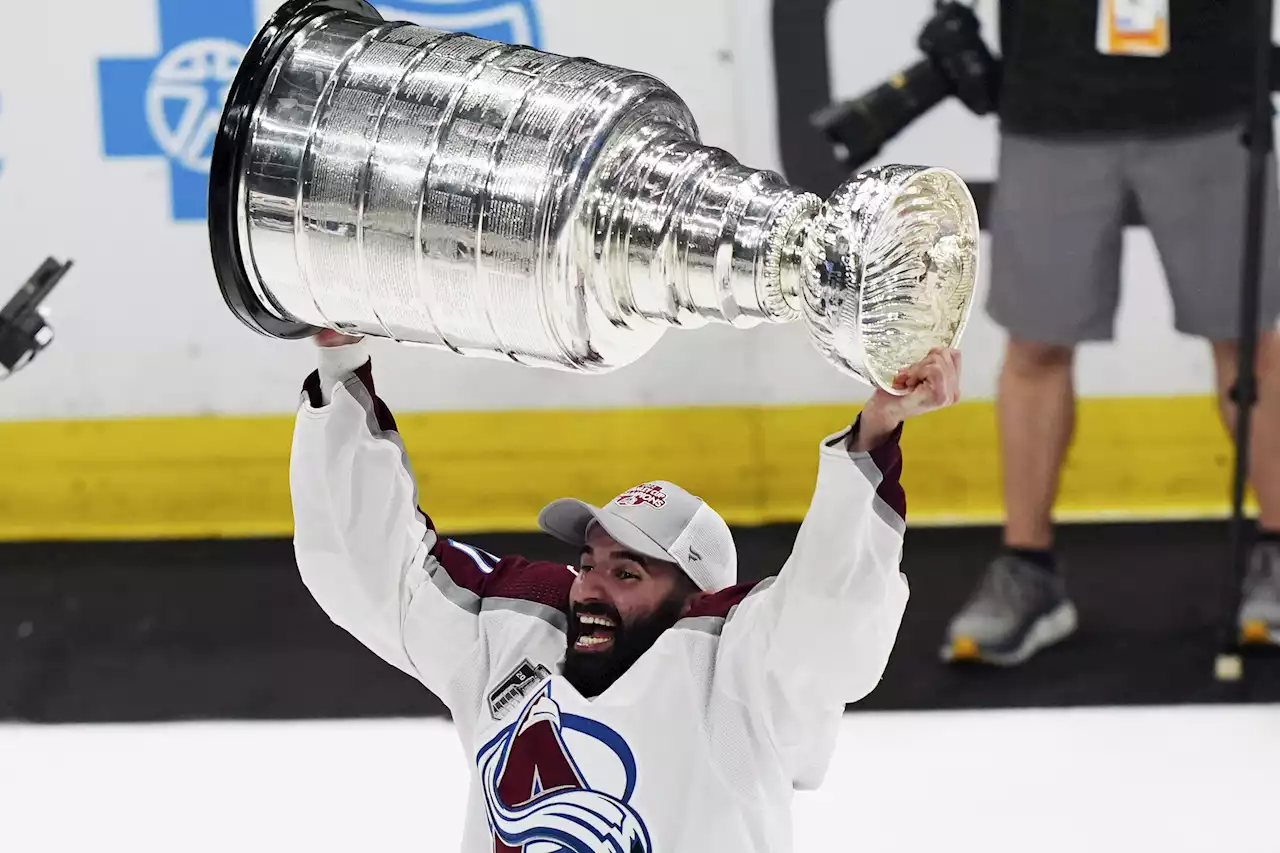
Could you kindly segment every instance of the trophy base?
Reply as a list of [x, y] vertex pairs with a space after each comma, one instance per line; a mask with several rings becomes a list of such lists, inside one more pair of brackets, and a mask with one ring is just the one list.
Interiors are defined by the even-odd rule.
[[269, 308], [247, 274], [240, 248], [239, 194], [242, 156], [249, 138], [258, 99], [278, 63], [279, 57], [299, 30], [324, 13], [344, 11], [381, 21], [381, 15], [366, 0], [290, 0], [276, 11], [247, 50], [229, 92], [219, 126], [210, 169], [208, 205], [208, 227], [213, 266], [224, 300], [234, 315], [250, 328], [266, 336], [284, 339], [300, 339], [316, 335], [322, 329], [307, 323], [282, 319], [288, 312]]

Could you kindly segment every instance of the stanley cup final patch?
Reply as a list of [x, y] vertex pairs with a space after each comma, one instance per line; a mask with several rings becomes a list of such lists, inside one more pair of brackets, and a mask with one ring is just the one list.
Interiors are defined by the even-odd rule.
[[540, 683], [551, 675], [550, 671], [542, 664], [533, 664], [526, 658], [508, 675], [488, 697], [491, 714], [495, 720], [501, 719], [504, 713], [514, 707]]

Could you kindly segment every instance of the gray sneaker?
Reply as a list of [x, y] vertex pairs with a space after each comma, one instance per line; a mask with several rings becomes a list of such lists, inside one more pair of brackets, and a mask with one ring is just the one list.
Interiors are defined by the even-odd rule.
[[1009, 666], [1020, 664], [1042, 649], [1066, 638], [1076, 630], [1078, 613], [1067, 595], [1062, 577], [1007, 553], [993, 561], [971, 598], [951, 622], [946, 643], [941, 652], [942, 659], [948, 662], [967, 661]]
[[1272, 542], [1261, 542], [1254, 546], [1250, 555], [1242, 590], [1242, 602], [1238, 617], [1241, 642], [1245, 644], [1262, 645], [1280, 645], [1280, 544]]

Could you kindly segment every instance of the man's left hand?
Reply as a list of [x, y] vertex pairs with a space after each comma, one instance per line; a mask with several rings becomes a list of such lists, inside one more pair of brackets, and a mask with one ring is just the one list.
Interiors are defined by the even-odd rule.
[[902, 372], [895, 378], [894, 387], [907, 393], [897, 396], [879, 388], [862, 410], [857, 434], [850, 443], [850, 450], [866, 451], [878, 446], [906, 419], [955, 404], [960, 398], [960, 378], [961, 356], [959, 350], [948, 348], [934, 348], [924, 359]]

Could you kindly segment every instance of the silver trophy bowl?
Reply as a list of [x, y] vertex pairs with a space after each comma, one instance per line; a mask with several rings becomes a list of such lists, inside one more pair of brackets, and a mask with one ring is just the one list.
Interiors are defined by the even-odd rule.
[[852, 177], [825, 202], [771, 172], [747, 168], [721, 149], [700, 145], [696, 123], [683, 101], [658, 79], [640, 72], [384, 19], [363, 0], [295, 0], [282, 6], [254, 40], [231, 88], [213, 153], [209, 228], [215, 270], [227, 305], [249, 327], [276, 338], [301, 338], [326, 328], [561, 370], [598, 373], [629, 365], [649, 351], [668, 328], [802, 322], [822, 355], [839, 370], [890, 391], [896, 374], [938, 346], [956, 346], [970, 314], [977, 271], [979, 226], [972, 197], [958, 175], [943, 169], [891, 165]]

